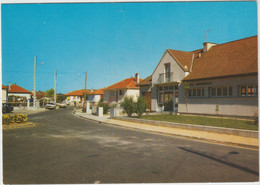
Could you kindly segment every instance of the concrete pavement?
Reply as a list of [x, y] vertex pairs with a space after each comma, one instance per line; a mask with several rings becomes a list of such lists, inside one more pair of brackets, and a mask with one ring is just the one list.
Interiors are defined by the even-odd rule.
[[187, 138], [200, 140], [208, 142], [218, 143], [222, 144], [235, 146], [258, 150], [259, 146], [259, 142], [258, 138], [245, 137], [227, 134], [223, 134], [205, 131], [187, 129], [179, 128], [175, 128], [162, 126], [158, 126], [152, 125], [145, 123], [138, 123], [126, 121], [112, 119], [107, 115], [102, 116], [104, 117], [99, 117], [94, 115], [86, 114], [79, 110], [74, 110], [74, 115], [75, 115], [82, 118], [91, 120], [99, 122], [118, 126], [130, 128], [134, 129], [138, 129], [146, 131], [153, 132], [170, 135], [183, 137]]

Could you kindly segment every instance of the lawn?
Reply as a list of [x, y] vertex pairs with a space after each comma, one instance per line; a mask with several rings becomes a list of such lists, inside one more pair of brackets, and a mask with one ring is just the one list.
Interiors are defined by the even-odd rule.
[[161, 121], [173, 122], [180, 123], [193, 124], [198, 125], [213, 126], [217, 127], [234, 128], [238, 129], [255, 130], [257, 131], [258, 129], [258, 124], [255, 124], [254, 121], [246, 120], [231, 119], [225, 118], [201, 117], [203, 116], [191, 116], [177, 115], [165, 114], [163, 115], [144, 115], [143, 114], [142, 119], [156, 120]]

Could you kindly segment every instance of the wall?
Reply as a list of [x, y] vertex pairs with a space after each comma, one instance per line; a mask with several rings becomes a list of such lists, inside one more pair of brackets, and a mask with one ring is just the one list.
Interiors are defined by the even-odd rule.
[[180, 82], [185, 76], [185, 72], [180, 66], [168, 52], [166, 52], [159, 63], [152, 75], [152, 82], [154, 86], [153, 87], [151, 91], [152, 107], [151, 106], [152, 111], [159, 111], [159, 109], [157, 101], [158, 96], [157, 91], [158, 85], [162, 85], [160, 84], [156, 84], [157, 81], [159, 77], [159, 74], [164, 73], [166, 72], [164, 70], [165, 66], [163, 65], [170, 62], [171, 72], [173, 72], [173, 81], [177, 81]]
[[8, 100], [8, 94], [7, 91], [8, 93], [7, 89], [2, 89], [2, 103], [6, 103]]
[[31, 94], [21, 93], [8, 93], [8, 96], [14, 96], [27, 97], [25, 98], [30, 99], [31, 98]]
[[100, 101], [101, 97], [101, 95], [88, 95], [88, 100], [92, 102], [96, 102], [96, 103]]
[[[197, 97], [191, 97], [187, 98], [187, 108], [185, 103], [184, 94], [184, 90], [182, 86], [180, 87], [179, 92], [179, 113], [186, 113], [209, 114], [216, 114], [216, 106], [217, 104], [219, 107], [218, 115], [249, 116], [253, 116], [258, 114], [258, 97], [240, 97], [238, 94], [240, 85], [257, 85], [258, 83], [257, 75], [252, 76], [248, 76], [217, 79], [211, 80], [207, 80], [192, 82], [189, 83], [194, 85], [194, 87], [203, 87], [205, 90], [205, 97], [195, 98]], [[232, 97], [208, 97], [208, 93], [209, 95], [208, 88], [212, 86], [232, 86], [233, 90], [232, 93]], [[212, 83], [207, 85], [195, 85], [199, 83]]]
[[111, 97], [116, 97], [116, 91], [110, 90], [106, 90], [108, 91], [104, 91], [104, 101], [110, 101]]

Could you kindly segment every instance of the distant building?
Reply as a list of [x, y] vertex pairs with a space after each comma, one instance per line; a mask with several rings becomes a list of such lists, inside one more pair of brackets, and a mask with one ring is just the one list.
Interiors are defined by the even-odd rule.
[[71, 105], [81, 105], [83, 101], [84, 96], [84, 92], [87, 92], [87, 94], [91, 91], [83, 89], [81, 90], [76, 90], [65, 94], [65, 96], [67, 96], [66, 100], [65, 101]]
[[104, 93], [103, 89], [99, 89], [97, 90], [92, 91], [92, 89], [88, 94], [88, 99], [92, 104], [96, 104], [103, 98], [104, 94]]
[[139, 87], [136, 84], [142, 81], [143, 80], [139, 78], [139, 74], [137, 72], [135, 76], [136, 77], [131, 77], [123, 80], [112, 85], [103, 89], [104, 93], [104, 101], [108, 102], [109, 103], [114, 103], [122, 101], [125, 96], [131, 96], [136, 100], [140, 93], [139, 91]]
[[23, 101], [31, 99], [32, 94], [33, 93], [17, 85], [16, 83], [12, 85], [9, 82], [8, 93], [8, 98], [12, 100], [10, 101], [20, 101], [24, 100]]

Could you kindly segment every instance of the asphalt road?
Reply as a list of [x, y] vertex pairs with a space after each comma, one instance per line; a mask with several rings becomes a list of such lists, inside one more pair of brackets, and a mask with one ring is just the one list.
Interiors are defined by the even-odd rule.
[[259, 180], [258, 151], [206, 143], [134, 130], [127, 129], [89, 121], [76, 117], [72, 113], [72, 109], [68, 108], [34, 114], [29, 116], [29, 121], [36, 123], [35, 127], [3, 130], [3, 175], [5, 184], [31, 184], [96, 183], [163, 183], [186, 182], [250, 182]]

